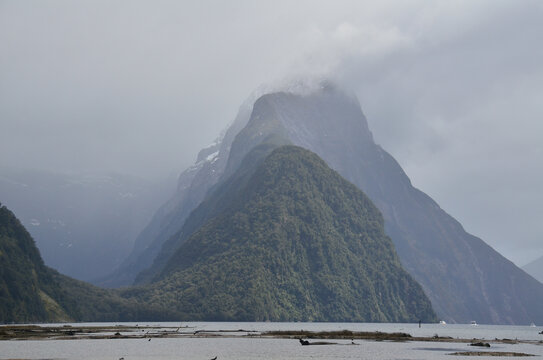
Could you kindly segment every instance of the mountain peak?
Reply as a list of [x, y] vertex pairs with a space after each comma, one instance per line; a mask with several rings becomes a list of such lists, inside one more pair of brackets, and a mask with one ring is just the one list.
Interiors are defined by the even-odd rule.
[[[271, 136], [282, 138], [287, 142], [312, 150], [319, 148], [321, 153], [332, 153], [339, 144], [347, 144], [349, 152], [353, 153], [372, 151], [374, 143], [372, 134], [356, 97], [350, 95], [330, 81], [320, 81], [316, 87], [311, 83], [298, 86], [286, 87], [285, 91], [271, 92], [263, 95], [256, 100], [248, 123], [238, 134], [232, 144], [232, 148], [225, 172], [226, 177], [236, 170], [244, 156], [255, 146]], [[289, 89], [304, 89], [298, 92], [290, 92]]]
[[267, 95], [278, 93], [284, 93], [303, 97], [323, 95], [336, 96], [346, 98], [350, 98], [354, 103], [358, 103], [357, 97], [355, 93], [346, 89], [333, 79], [322, 76], [296, 76], [269, 83], [263, 84], [253, 91], [245, 103], [249, 101], [252, 105], [260, 98]]
[[314, 153], [296, 146], [282, 146], [269, 150], [262, 159], [260, 145], [250, 152], [234, 176], [236, 181], [227, 181], [224, 186], [217, 188], [188, 218], [179, 236], [186, 236], [176, 251], [171, 255], [163, 272], [154, 282], [138, 291], [137, 296], [150, 302], [166, 303], [168, 307], [185, 313], [188, 318], [199, 320], [274, 321], [384, 321], [407, 322], [436, 320], [431, 306], [420, 286], [402, 269], [391, 241], [384, 233], [383, 220], [378, 210], [362, 192], [331, 169]]
[[[163, 218], [168, 225], [168, 236], [174, 235], [182, 226], [187, 217], [213, 188], [237, 172], [247, 154], [261, 144], [293, 144], [314, 152], [333, 169], [364, 192], [383, 214], [387, 234], [393, 241], [403, 266], [423, 287], [440, 317], [448, 322], [464, 323], [473, 320], [483, 323], [516, 323], [543, 322], [543, 310], [539, 305], [543, 296], [543, 286], [504, 258], [481, 240], [465, 232], [461, 225], [437, 205], [430, 197], [414, 187], [401, 167], [392, 156], [375, 143], [365, 117], [357, 100], [332, 82], [319, 79], [301, 79], [261, 89], [254, 94], [255, 101], [246, 123], [226, 145], [229, 150], [228, 159], [221, 155], [224, 167], [212, 175], [203, 168], [198, 176], [192, 178], [188, 194], [200, 194], [199, 198], [190, 197], [183, 199], [181, 211], [173, 211]], [[167, 238], [163, 237], [155, 243], [162, 245]], [[209, 179], [217, 179], [212, 185]], [[193, 191], [199, 185], [198, 192]]]
[[[321, 93], [335, 93], [340, 92], [345, 93], [337, 83], [329, 78], [321, 77], [298, 77], [282, 81], [283, 82], [278, 82], [267, 87], [266, 93], [271, 93], [282, 92], [289, 93], [295, 95], [306, 96]], [[266, 89], [265, 85], [262, 89]]]

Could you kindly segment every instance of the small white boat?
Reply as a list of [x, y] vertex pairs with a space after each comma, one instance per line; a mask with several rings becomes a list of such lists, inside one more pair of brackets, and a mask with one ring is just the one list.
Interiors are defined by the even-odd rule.
[[473, 326], [477, 326], [478, 324], [477, 325], [476, 321], [471, 321], [471, 324], [469, 325]]
[[446, 325], [446, 322], [444, 320], [440, 320], [439, 323], [439, 324], [444, 325]]

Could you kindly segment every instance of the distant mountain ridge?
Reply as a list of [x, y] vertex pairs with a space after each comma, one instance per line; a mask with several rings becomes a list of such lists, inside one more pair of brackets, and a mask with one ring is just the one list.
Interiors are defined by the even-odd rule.
[[187, 219], [181, 230], [171, 239], [180, 238], [176, 243], [166, 244], [160, 256], [167, 262], [155, 261], [154, 270], [148, 276], [148, 285], [125, 290], [124, 296], [145, 303], [158, 303], [183, 314], [188, 319], [201, 320], [252, 321], [333, 321], [392, 322], [437, 321], [431, 305], [421, 288], [402, 268], [390, 240], [384, 233], [383, 220], [378, 210], [360, 190], [342, 178], [313, 153], [298, 147], [281, 145], [281, 137], [271, 137], [248, 153], [235, 173], [215, 188]]
[[543, 283], [543, 256], [541, 256], [541, 257], [529, 263], [522, 267], [522, 269], [532, 276], [537, 280], [542, 283]]
[[0, 324], [9, 323], [31, 323], [42, 322], [105, 321], [166, 320], [179, 319], [179, 315], [171, 311], [152, 305], [143, 305], [131, 300], [122, 299], [115, 291], [101, 289], [86, 283], [67, 277], [44, 265], [43, 260], [32, 238], [21, 223], [10, 210], [0, 204]]
[[61, 272], [83, 280], [92, 281], [109, 274], [118, 266], [133, 246], [134, 240], [151, 218], [162, 202], [169, 198], [174, 190], [173, 183], [148, 181], [132, 176], [116, 174], [102, 175], [95, 174], [63, 173], [39, 170], [21, 170], [0, 168], [0, 200], [19, 216], [21, 221], [34, 238], [46, 264]]
[[179, 230], [190, 213], [204, 198], [210, 188], [216, 184], [223, 173], [230, 150], [230, 146], [237, 132], [243, 128], [249, 119], [252, 107], [246, 102], [241, 107], [235, 120], [228, 129], [214, 143], [200, 151], [195, 164], [181, 173], [178, 180], [177, 189], [173, 197], [158, 210], [149, 223], [137, 237], [133, 248], [129, 255], [115, 271], [101, 282], [102, 286], [113, 287], [133, 284], [137, 274], [151, 266], [162, 245], [166, 241]]
[[[439, 317], [449, 322], [468, 323], [472, 320], [482, 323], [497, 324], [516, 324], [543, 323], [543, 286], [495, 251], [481, 240], [465, 232], [461, 225], [443, 210], [428, 196], [414, 187], [397, 162], [374, 141], [357, 99], [345, 93], [329, 82], [323, 82], [321, 86], [304, 93], [275, 92], [263, 95], [254, 104], [248, 122], [229, 144], [226, 140], [228, 160], [223, 169], [215, 168], [213, 184], [207, 183], [200, 187], [201, 194], [205, 194], [222, 179], [226, 179], [238, 170], [242, 160], [253, 148], [272, 136], [286, 139], [291, 143], [315, 152], [331, 167], [366, 193], [384, 215], [386, 233], [392, 238], [403, 266], [423, 287]], [[160, 247], [169, 240], [165, 236], [159, 240], [148, 238], [158, 263], [167, 264], [168, 258], [160, 254]], [[186, 209], [194, 209], [197, 205], [182, 200], [178, 206], [186, 212], [178, 218], [188, 219]], [[180, 222], [170, 230], [169, 243], [178, 237], [173, 229], [181, 230]], [[165, 223], [174, 224], [163, 216]], [[206, 171], [200, 170], [199, 175], [205, 175]]]

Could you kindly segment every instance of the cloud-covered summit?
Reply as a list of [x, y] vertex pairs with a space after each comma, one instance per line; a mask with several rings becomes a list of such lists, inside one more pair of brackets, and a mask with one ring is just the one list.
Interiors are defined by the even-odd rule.
[[[540, 100], [543, 85], [543, 5], [537, 1], [433, 1], [343, 1], [331, 3], [314, 1], [224, 2], [216, 1], [152, 2], [139, 1], [33, 2], [7, 0], [0, 3], [0, 117], [0, 165], [71, 171], [113, 170], [151, 176], [184, 169], [192, 163], [199, 148], [213, 140], [234, 117], [242, 100], [258, 85], [293, 76], [323, 76], [336, 80], [356, 92], [377, 142], [390, 151], [404, 167], [416, 186], [426, 191], [467, 227], [520, 265], [542, 254], [539, 204], [543, 203], [543, 170], [540, 164], [543, 104]], [[503, 201], [498, 202], [495, 193], [503, 194]]]

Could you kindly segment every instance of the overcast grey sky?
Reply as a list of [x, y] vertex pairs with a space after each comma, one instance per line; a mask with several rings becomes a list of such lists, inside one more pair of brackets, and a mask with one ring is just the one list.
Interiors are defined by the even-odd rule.
[[357, 93], [376, 140], [402, 164], [414, 185], [432, 196], [443, 208], [458, 219], [468, 231], [481, 238], [520, 266], [543, 253], [543, 1], [450, 0], [444, 1], [23, 1], [0, 1], [0, 165], [68, 171], [116, 171], [154, 177], [180, 171], [193, 162], [199, 149], [212, 142], [234, 117], [242, 101], [259, 85], [298, 75], [330, 76]]

